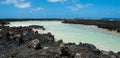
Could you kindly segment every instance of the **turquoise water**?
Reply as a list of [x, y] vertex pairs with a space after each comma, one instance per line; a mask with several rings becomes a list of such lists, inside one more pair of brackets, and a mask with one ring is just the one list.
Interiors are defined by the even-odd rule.
[[119, 34], [105, 30], [98, 28], [94, 26], [81, 25], [75, 24], [66, 24], [62, 23], [59, 21], [25, 21], [21, 22], [17, 21], [19, 22], [11, 22], [11, 25], [9, 26], [21, 26], [36, 25], [43, 25], [46, 29], [45, 31], [37, 30], [41, 33], [45, 33], [50, 32], [54, 35], [55, 35], [56, 40], [62, 39], [64, 42], [74, 42], [78, 44], [80, 42], [93, 44], [98, 48], [102, 50], [106, 50], [107, 51], [111, 50], [116, 52], [119, 51], [120, 51], [120, 34]]

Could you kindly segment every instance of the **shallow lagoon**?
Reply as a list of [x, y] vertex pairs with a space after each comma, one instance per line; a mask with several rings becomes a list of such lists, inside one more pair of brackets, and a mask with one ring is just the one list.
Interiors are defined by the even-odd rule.
[[81, 25], [77, 24], [66, 24], [62, 23], [59, 21], [19, 21], [17, 22], [10, 22], [10, 26], [21, 26], [36, 25], [43, 25], [46, 29], [45, 31], [37, 30], [41, 33], [45, 33], [50, 32], [54, 35], [55, 35], [56, 40], [62, 39], [64, 42], [74, 42], [78, 44], [80, 42], [93, 44], [98, 48], [102, 50], [106, 50], [107, 51], [111, 50], [116, 52], [119, 51], [120, 51], [120, 34], [119, 34], [105, 30], [98, 28], [94, 26]]

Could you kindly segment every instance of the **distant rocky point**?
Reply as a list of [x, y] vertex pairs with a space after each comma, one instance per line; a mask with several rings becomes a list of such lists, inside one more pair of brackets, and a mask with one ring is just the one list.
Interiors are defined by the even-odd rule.
[[63, 20], [62, 23], [68, 23], [73, 24], [77, 24], [90, 25], [94, 25], [99, 27], [100, 28], [109, 29], [107, 30], [113, 31], [111, 30], [115, 31], [120, 32], [120, 21], [113, 21], [99, 20]]

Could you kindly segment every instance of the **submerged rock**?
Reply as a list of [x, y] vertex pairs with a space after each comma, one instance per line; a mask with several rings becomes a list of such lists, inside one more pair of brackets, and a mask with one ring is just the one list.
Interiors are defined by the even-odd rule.
[[57, 43], [59, 44], [63, 43], [63, 40], [58, 40]]

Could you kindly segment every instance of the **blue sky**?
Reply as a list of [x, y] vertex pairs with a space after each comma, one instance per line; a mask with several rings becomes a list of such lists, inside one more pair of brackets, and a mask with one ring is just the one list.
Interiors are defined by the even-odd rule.
[[0, 18], [120, 18], [120, 0], [0, 0]]

